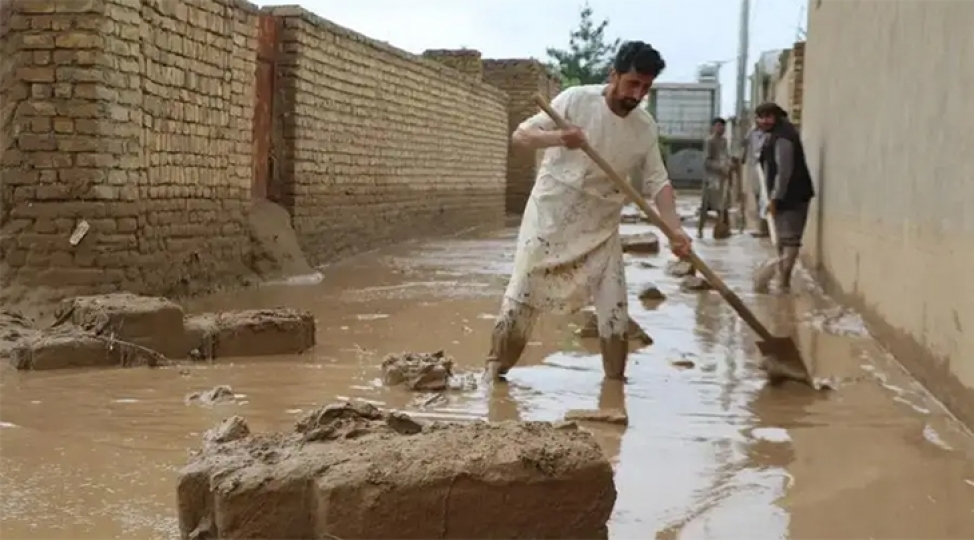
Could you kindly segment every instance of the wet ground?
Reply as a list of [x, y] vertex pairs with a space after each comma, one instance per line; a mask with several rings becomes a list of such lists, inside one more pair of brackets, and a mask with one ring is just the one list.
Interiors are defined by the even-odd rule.
[[[194, 301], [189, 309], [290, 306], [312, 310], [318, 318], [318, 346], [305, 356], [224, 361], [190, 369], [124, 369], [4, 374], [0, 383], [0, 538], [175, 538], [175, 477], [203, 431], [224, 417], [240, 413], [256, 431], [287, 428], [301, 411], [338, 398], [356, 397], [430, 418], [559, 420], [570, 408], [626, 407], [629, 427], [592, 427], [614, 464], [619, 495], [610, 528], [613, 538], [970, 538], [972, 534], [972, 439], [865, 332], [858, 316], [827, 301], [804, 275], [791, 296], [742, 296], [779, 334], [792, 330], [817, 375], [838, 378], [838, 390], [823, 394], [799, 386], [767, 387], [757, 367], [753, 336], [715, 292], [681, 293], [676, 279], [663, 275], [669, 255], [626, 257], [632, 316], [657, 343], [632, 353], [626, 385], [604, 384], [595, 344], [574, 337], [575, 318], [544, 319], [521, 364], [510, 372], [509, 384], [454, 395], [412, 394], [380, 386], [378, 365], [387, 352], [445, 349], [466, 370], [479, 370], [512, 257], [515, 230], [507, 230], [402, 246], [361, 256], [325, 269], [322, 283], [271, 286]], [[699, 252], [738, 291], [747, 291], [752, 266], [769, 255], [768, 247], [745, 234], [723, 241], [699, 240]], [[234, 401], [209, 408], [184, 404], [185, 394], [229, 384], [237, 395]], [[641, 305], [636, 296], [643, 284], [656, 283], [669, 298], [655, 307]], [[647, 225], [623, 225], [623, 233], [644, 232]]]

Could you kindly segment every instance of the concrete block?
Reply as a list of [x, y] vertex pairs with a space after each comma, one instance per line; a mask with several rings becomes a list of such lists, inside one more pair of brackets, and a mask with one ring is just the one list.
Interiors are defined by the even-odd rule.
[[185, 324], [190, 349], [196, 351], [193, 355], [205, 358], [241, 357], [301, 353], [315, 345], [316, 326], [314, 316], [307, 312], [286, 308], [248, 310], [201, 314], [187, 317]]
[[355, 539], [606, 538], [608, 521], [616, 498], [612, 467], [591, 435], [570, 424], [552, 424], [544, 422], [506, 423], [421, 424], [402, 414], [384, 412], [364, 403], [345, 403], [314, 410], [299, 421], [291, 434], [252, 435], [240, 419], [231, 419], [206, 437], [204, 447], [181, 472], [177, 490], [181, 538], [330, 538]]

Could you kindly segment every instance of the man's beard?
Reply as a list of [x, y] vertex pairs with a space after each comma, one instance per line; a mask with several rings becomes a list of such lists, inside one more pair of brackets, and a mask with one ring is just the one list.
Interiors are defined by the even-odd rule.
[[631, 111], [638, 107], [640, 102], [632, 98], [622, 98], [617, 101], [621, 109], [627, 112]]

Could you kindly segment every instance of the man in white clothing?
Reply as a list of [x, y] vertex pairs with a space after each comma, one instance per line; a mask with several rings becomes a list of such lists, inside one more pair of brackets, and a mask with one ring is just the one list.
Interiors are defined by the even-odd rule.
[[523, 122], [512, 135], [513, 144], [526, 148], [545, 149], [541, 166], [523, 216], [513, 271], [494, 330], [487, 365], [489, 377], [501, 377], [519, 360], [540, 312], [571, 313], [592, 302], [595, 306], [605, 378], [624, 379], [628, 344], [625, 332], [629, 320], [619, 227], [625, 196], [579, 148], [587, 142], [625, 178], [633, 171], [641, 171], [645, 193], [653, 200], [661, 217], [679, 236], [671, 242], [671, 250], [681, 258], [690, 252], [691, 240], [683, 231], [676, 210], [674, 193], [661, 157], [656, 124], [650, 114], [638, 106], [665, 65], [658, 51], [643, 41], [623, 43], [615, 58], [609, 84], [572, 87], [559, 94], [550, 104], [572, 127], [561, 131], [543, 111]]

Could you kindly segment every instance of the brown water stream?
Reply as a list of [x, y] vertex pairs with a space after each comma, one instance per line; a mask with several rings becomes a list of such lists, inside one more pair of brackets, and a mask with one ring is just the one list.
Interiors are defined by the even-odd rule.
[[[200, 299], [187, 306], [192, 310], [288, 306], [312, 310], [318, 319], [318, 347], [301, 357], [267, 357], [177, 369], [123, 369], [22, 373], [6, 371], [0, 381], [0, 538], [175, 538], [175, 475], [204, 430], [228, 415], [241, 414], [257, 431], [287, 428], [301, 411], [339, 398], [358, 397], [427, 418], [558, 420], [568, 409], [626, 406], [630, 427], [593, 427], [614, 465], [619, 496], [611, 524], [613, 538], [970, 538], [972, 534], [972, 440], [865, 332], [858, 316], [826, 300], [804, 275], [790, 297], [743, 295], [781, 333], [795, 328], [803, 352], [818, 375], [837, 377], [840, 388], [829, 394], [794, 386], [767, 388], [757, 366], [752, 334], [715, 293], [684, 293], [662, 272], [669, 255], [626, 259], [633, 317], [657, 342], [632, 354], [626, 385], [602, 384], [601, 364], [593, 346], [574, 337], [571, 317], [543, 319], [522, 363], [509, 374], [510, 384], [445, 396], [413, 395], [380, 386], [378, 364], [387, 352], [446, 349], [465, 370], [480, 370], [513, 253], [514, 229], [485, 235], [411, 244], [360, 256], [325, 269], [321, 284], [271, 286]], [[768, 247], [746, 235], [723, 241], [700, 240], [699, 251], [736, 290], [747, 291], [752, 265], [768, 256]], [[185, 394], [230, 384], [238, 399], [209, 408], [184, 404]], [[635, 294], [647, 282], [655, 282], [669, 298], [654, 309], [642, 307]], [[648, 230], [643, 225], [623, 225], [624, 234]], [[684, 370], [671, 363], [690, 359], [695, 366]]]

